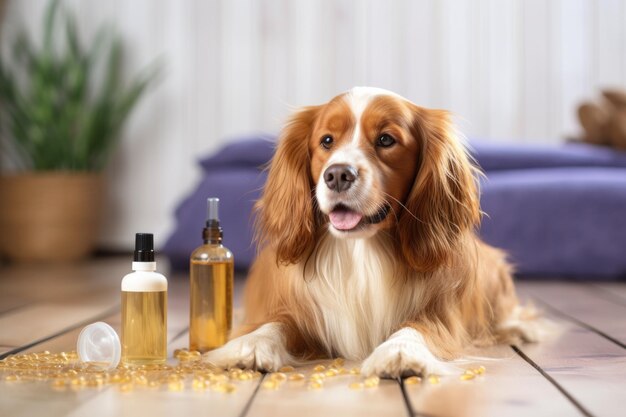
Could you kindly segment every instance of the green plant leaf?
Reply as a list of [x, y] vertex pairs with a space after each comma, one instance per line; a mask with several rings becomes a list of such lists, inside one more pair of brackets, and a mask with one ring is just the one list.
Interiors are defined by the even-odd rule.
[[[0, 126], [4, 135], [11, 139], [11, 148], [15, 149], [16, 165], [27, 166], [37, 170], [101, 170], [117, 142], [122, 126], [149, 85], [154, 82], [157, 70], [151, 70], [130, 81], [127, 87], [123, 87], [121, 72], [123, 56], [122, 41], [107, 27], [102, 27], [87, 46], [80, 38], [74, 15], [68, 12], [59, 16], [60, 0], [51, 0], [43, 17], [44, 37], [41, 49], [35, 48], [24, 30], [19, 31], [13, 42], [13, 60], [10, 67], [0, 56]], [[59, 23], [63, 23], [64, 36], [59, 39], [64, 45], [57, 52], [54, 41]], [[94, 79], [94, 74], [100, 74], [99, 69], [103, 70], [102, 80]]]

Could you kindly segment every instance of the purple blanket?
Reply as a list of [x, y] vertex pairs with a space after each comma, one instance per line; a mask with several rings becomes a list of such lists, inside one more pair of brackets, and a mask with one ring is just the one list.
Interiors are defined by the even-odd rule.
[[[472, 153], [487, 175], [481, 186], [481, 204], [485, 215], [479, 232], [484, 241], [507, 250], [521, 275], [597, 278], [626, 277], [626, 222], [621, 217], [626, 211], [626, 154], [584, 144], [569, 144], [557, 147], [506, 145], [472, 141]], [[225, 233], [224, 244], [234, 252], [237, 268], [248, 268], [256, 252], [252, 240], [252, 207], [266, 178], [261, 168], [271, 159], [274, 148], [273, 137], [253, 137], [230, 144], [214, 155], [200, 161], [204, 171], [203, 179], [195, 191], [182, 202], [176, 211], [177, 226], [164, 249], [175, 268], [187, 268], [189, 253], [200, 244], [206, 197], [215, 196], [222, 200], [222, 223]]]

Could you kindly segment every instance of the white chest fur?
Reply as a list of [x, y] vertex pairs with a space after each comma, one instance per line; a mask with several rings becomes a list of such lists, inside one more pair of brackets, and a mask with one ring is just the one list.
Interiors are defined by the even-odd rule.
[[420, 308], [420, 292], [415, 280], [407, 280], [399, 274], [391, 243], [387, 238], [378, 236], [367, 239], [337, 239], [329, 235], [321, 242], [316, 253], [309, 261], [306, 268], [305, 279], [299, 287], [303, 299], [313, 303], [311, 307], [315, 318], [313, 325], [318, 337], [330, 353], [337, 354], [348, 359], [363, 359], [369, 355], [375, 347], [384, 341], [405, 321]]

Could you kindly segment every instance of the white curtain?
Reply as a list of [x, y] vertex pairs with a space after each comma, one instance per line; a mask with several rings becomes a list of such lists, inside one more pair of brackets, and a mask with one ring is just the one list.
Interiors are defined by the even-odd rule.
[[[90, 37], [106, 21], [118, 29], [126, 40], [128, 73], [135, 72], [159, 57], [165, 65], [165, 79], [140, 104], [124, 132], [122, 143], [108, 170], [110, 182], [106, 223], [100, 240], [105, 247], [128, 248], [136, 231], [154, 231], [158, 243], [162, 243], [173, 225], [172, 210], [183, 195], [191, 190], [200, 173], [195, 160], [242, 134], [277, 131], [292, 107], [322, 102], [355, 85], [372, 85], [394, 90], [419, 104], [453, 110], [465, 135], [493, 140], [557, 143], [578, 133], [575, 112], [577, 102], [595, 95], [601, 86], [626, 86], [626, 0], [183, 0], [71, 0], [64, 4], [77, 12], [85, 39]], [[5, 50], [15, 27], [23, 22], [38, 34], [45, 0], [10, 1], [1, 40]]]

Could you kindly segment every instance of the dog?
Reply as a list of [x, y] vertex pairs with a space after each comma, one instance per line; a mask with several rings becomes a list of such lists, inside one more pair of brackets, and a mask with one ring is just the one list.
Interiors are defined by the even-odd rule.
[[531, 315], [518, 303], [512, 278], [512, 269], [504, 252], [481, 241], [474, 232], [480, 220], [478, 173], [446, 111], [425, 109], [394, 93], [372, 87], [356, 87], [322, 105], [306, 107], [296, 112], [282, 130], [260, 200], [256, 203], [256, 235], [260, 250], [250, 271], [245, 291], [245, 321], [226, 345], [205, 354], [203, 359], [221, 367], [241, 367], [272, 371], [307, 359], [340, 357], [362, 361], [361, 372], [367, 376], [398, 377], [414, 374], [447, 373], [449, 361], [460, 357], [468, 346], [536, 341]]

